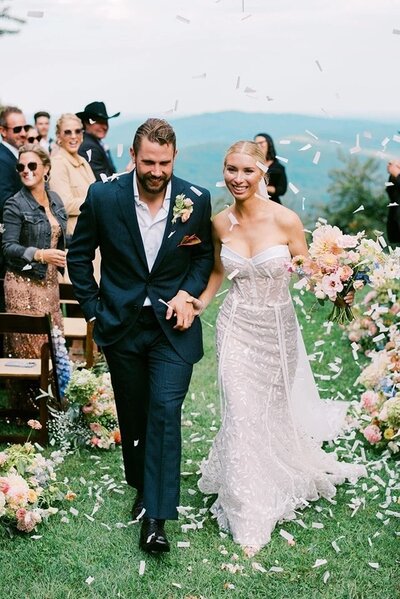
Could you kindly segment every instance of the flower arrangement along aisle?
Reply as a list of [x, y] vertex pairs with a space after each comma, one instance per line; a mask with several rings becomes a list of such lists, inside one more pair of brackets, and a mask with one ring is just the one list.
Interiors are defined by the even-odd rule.
[[[47, 459], [36, 446], [31, 443], [27, 440], [24, 445], [16, 444], [12, 445], [0, 452], [0, 524], [8, 528], [15, 527], [20, 531], [29, 533], [35, 529], [37, 525], [59, 511], [54, 504], [63, 500], [71, 498], [74, 494], [66, 489], [65, 484], [57, 481], [56, 471], [64, 459], [65, 453], [61, 451], [53, 451]], [[27, 423], [33, 429], [40, 430], [41, 424], [35, 420], [31, 420]]]
[[389, 340], [384, 349], [370, 354], [371, 362], [361, 373], [356, 382], [362, 385], [367, 390], [361, 394], [360, 404], [361, 420], [368, 425], [363, 424], [360, 430], [369, 444], [379, 449], [388, 449], [392, 452], [400, 455], [400, 331], [396, 325], [391, 325], [389, 333]]
[[92, 370], [82, 369], [77, 369], [72, 374], [68, 385], [65, 391], [65, 396], [67, 403], [67, 408], [65, 412], [51, 411], [53, 418], [49, 424], [50, 442], [66, 448], [87, 445], [104, 449], [110, 449], [121, 442], [114, 397], [109, 372], [104, 372], [97, 374]]
[[345, 302], [344, 298], [350, 291], [361, 289], [369, 279], [369, 273], [374, 269], [384, 264], [386, 259], [383, 248], [386, 244], [383, 238], [379, 237], [379, 242], [364, 238], [363, 232], [352, 235], [345, 235], [338, 227], [329, 225], [321, 218], [316, 224], [316, 228], [312, 233], [312, 241], [309, 248], [309, 256], [298, 255], [292, 259], [289, 269], [299, 275], [302, 279], [293, 286], [298, 289], [310, 290], [322, 305], [327, 300], [333, 301], [333, 307], [328, 319], [339, 324], [346, 324], [354, 319], [351, 307]]
[[391, 325], [399, 321], [400, 315], [400, 248], [390, 255], [384, 265], [370, 275], [370, 284], [374, 287], [364, 298], [360, 304], [354, 306], [355, 320], [349, 324], [346, 329], [349, 340], [357, 343], [366, 356], [372, 350], [380, 350], [384, 348], [389, 340], [388, 336]]

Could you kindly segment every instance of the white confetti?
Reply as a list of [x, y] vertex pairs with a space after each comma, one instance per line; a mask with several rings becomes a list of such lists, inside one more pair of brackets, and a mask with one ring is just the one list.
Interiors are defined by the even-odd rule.
[[340, 549], [336, 542], [337, 541], [333, 541], [331, 544], [336, 553], [339, 553], [340, 551]]
[[314, 162], [312, 163], [316, 165], [318, 164], [320, 159], [321, 153], [320, 151], [317, 151], [314, 156], [312, 162]]
[[145, 572], [146, 564], [145, 560], [141, 560], [139, 566], [139, 576], [143, 576], [144, 572]]
[[187, 24], [191, 23], [190, 22], [190, 20], [180, 15], [176, 15], [176, 19], [181, 22]]
[[84, 581], [89, 585], [91, 585], [95, 579], [93, 578], [95, 577], [90, 576]]
[[324, 584], [326, 584], [330, 576], [330, 572], [328, 571], [327, 570], [324, 574], [323, 579]]
[[289, 160], [287, 158], [276, 155], [276, 158], [281, 161], [285, 163], [288, 163]]
[[313, 147], [312, 146], [312, 145], [308, 143], [308, 144], [305, 145], [301, 147], [298, 151], [305, 151]]
[[364, 206], [362, 205], [360, 205], [357, 209], [352, 212], [355, 213], [356, 213], [364, 210]]
[[77, 516], [79, 513], [80, 512], [76, 509], [72, 507], [70, 507], [69, 511], [73, 516]]
[[190, 542], [188, 541], [178, 541], [177, 543], [177, 547], [180, 548], [189, 548], [190, 546]]
[[283, 145], [287, 145], [291, 144], [291, 140], [283, 139], [278, 142]]
[[284, 569], [282, 567], [272, 566], [269, 571], [272, 572], [279, 573], [284, 572]]
[[390, 140], [390, 138], [389, 137], [385, 137], [382, 141], [381, 144], [384, 148], [387, 145]]
[[312, 522], [312, 528], [317, 529], [322, 529], [324, 528], [324, 524], [322, 523], [316, 522]]
[[256, 161], [256, 166], [265, 173], [267, 173], [269, 167], [259, 161]]
[[315, 134], [310, 131], [306, 129], [305, 132], [311, 136], [315, 139], [318, 140], [318, 138]]
[[38, 540], [42, 538], [43, 535], [32, 535], [30, 538], [34, 540]]
[[123, 144], [118, 144], [117, 147], [117, 156], [118, 158], [122, 157], [124, 148]]
[[286, 541], [290, 541], [290, 542], [294, 541], [294, 539], [293, 535], [286, 531], [287, 530], [281, 529], [280, 529], [279, 533]]
[[29, 17], [36, 18], [43, 18], [44, 14], [44, 11], [36, 10], [29, 10], [27, 13], [28, 18]]
[[321, 72], [322, 72], [322, 68], [318, 60], [315, 60], [315, 62], [317, 66], [320, 71]]
[[190, 188], [197, 196], [201, 196], [202, 194], [202, 192], [200, 190], [193, 186], [190, 187]]
[[299, 192], [299, 190], [293, 183], [289, 182], [289, 187], [294, 194], [300, 193]]
[[220, 182], [216, 182], [215, 186], [219, 188], [226, 187], [225, 181], [218, 181]]
[[325, 559], [317, 559], [312, 567], [312, 568], [316, 568], [321, 566], [327, 564], [327, 560]]
[[252, 562], [252, 566], [253, 570], [254, 570], [258, 571], [262, 573], [266, 573], [267, 571], [260, 563], [256, 562]]
[[380, 565], [378, 564], [380, 563], [368, 562], [368, 564], [371, 568], [375, 569], [379, 569]]

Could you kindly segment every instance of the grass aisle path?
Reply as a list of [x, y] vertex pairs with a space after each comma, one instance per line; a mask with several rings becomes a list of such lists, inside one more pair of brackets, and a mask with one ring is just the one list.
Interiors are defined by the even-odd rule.
[[[376, 477], [362, 481], [355, 487], [346, 484], [339, 488], [335, 506], [322, 499], [300, 515], [306, 528], [293, 521], [277, 527], [270, 544], [253, 559], [247, 559], [229, 537], [221, 536], [214, 521], [205, 512], [205, 502], [196, 485], [198, 464], [206, 454], [219, 423], [219, 405], [214, 354], [214, 329], [204, 324], [206, 357], [197, 365], [183, 415], [183, 452], [181, 505], [187, 508], [179, 521], [167, 525], [173, 549], [171, 554], [158, 558], [147, 557], [138, 550], [139, 525], [129, 525], [132, 494], [123, 481], [120, 450], [108, 452], [81, 450], [68, 458], [62, 470], [78, 496], [73, 504], [64, 505], [67, 513], [55, 517], [37, 531], [41, 538], [34, 540], [25, 535], [17, 535], [12, 539], [0, 528], [0, 599], [115, 599], [163, 599], [236, 597], [246, 599], [313, 599], [321, 596], [327, 599], [389, 599], [400, 596], [398, 545], [399, 519], [384, 513], [387, 509], [400, 512], [400, 504], [383, 502], [388, 498], [400, 498], [400, 486], [395, 474], [398, 462], [372, 462], [368, 471]], [[336, 326], [328, 336], [323, 323], [327, 312], [319, 309], [307, 323], [299, 307], [299, 318], [303, 326], [308, 353], [323, 351], [323, 357], [318, 353], [312, 367], [317, 374], [335, 376], [335, 366], [344, 364], [344, 372], [336, 379], [318, 379], [324, 395], [340, 392], [348, 399], [355, 391], [353, 384], [358, 372], [347, 343]], [[340, 443], [341, 455], [350, 460], [354, 439], [344, 440]], [[278, 533], [282, 527], [294, 536], [296, 543], [292, 548]], [[204, 322], [214, 323], [219, 300], [204, 315]], [[139, 577], [140, 560], [145, 560], [145, 573]], [[327, 560], [326, 564], [313, 568], [317, 560]], [[79, 511], [76, 516], [68, 511], [70, 506]], [[182, 540], [191, 546], [176, 547]], [[315, 340], [324, 340], [324, 344], [314, 346]], [[378, 570], [368, 564], [379, 564]], [[283, 571], [270, 571], [272, 566]], [[359, 446], [354, 453], [359, 456]]]

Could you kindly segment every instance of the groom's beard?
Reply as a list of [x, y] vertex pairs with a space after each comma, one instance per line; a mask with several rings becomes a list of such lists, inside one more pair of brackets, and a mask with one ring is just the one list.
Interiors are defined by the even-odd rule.
[[136, 176], [140, 184], [145, 191], [152, 194], [158, 194], [164, 190], [165, 190], [171, 178], [166, 175], [161, 177], [155, 177], [150, 174], [142, 175], [136, 171]]

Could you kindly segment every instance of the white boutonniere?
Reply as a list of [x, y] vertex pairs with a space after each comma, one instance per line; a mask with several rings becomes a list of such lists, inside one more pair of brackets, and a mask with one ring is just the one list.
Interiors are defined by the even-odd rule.
[[188, 198], [182, 193], [182, 194], [177, 195], [175, 199], [175, 203], [173, 207], [173, 216], [172, 223], [176, 223], [176, 222], [179, 217], [184, 224], [190, 217], [193, 211], [193, 204], [194, 204], [192, 200]]

